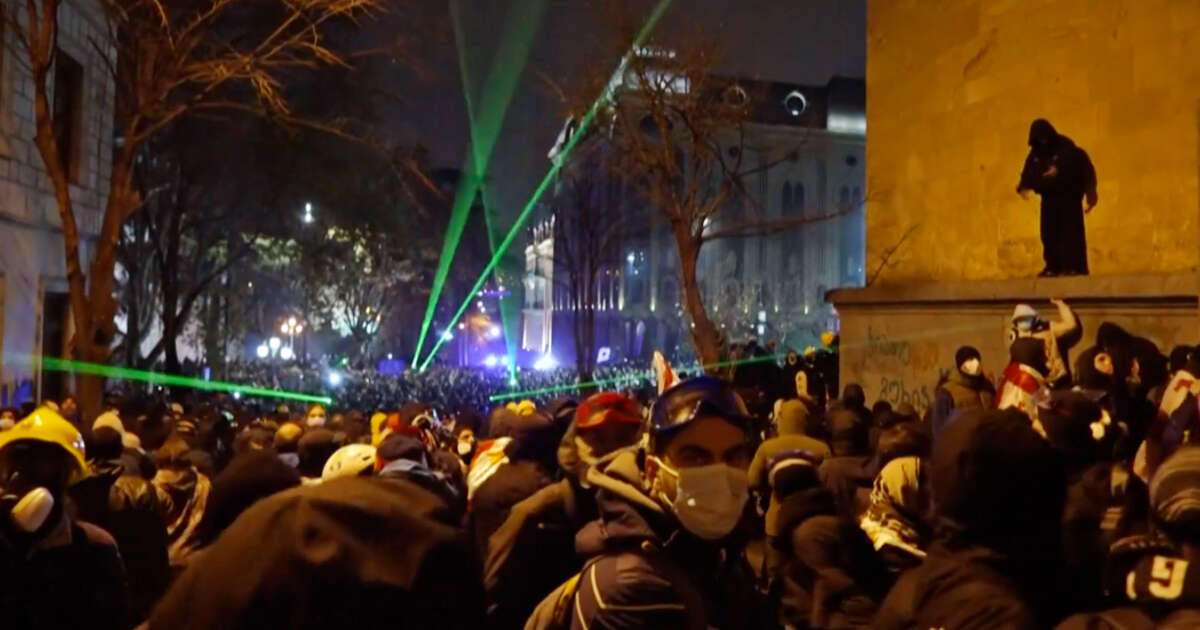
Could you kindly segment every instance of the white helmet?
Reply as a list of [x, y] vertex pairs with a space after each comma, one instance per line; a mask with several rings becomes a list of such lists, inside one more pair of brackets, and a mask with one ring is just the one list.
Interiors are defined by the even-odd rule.
[[357, 476], [372, 468], [375, 463], [376, 447], [366, 444], [350, 444], [340, 448], [331, 455], [324, 466], [321, 479], [325, 481], [341, 477]]

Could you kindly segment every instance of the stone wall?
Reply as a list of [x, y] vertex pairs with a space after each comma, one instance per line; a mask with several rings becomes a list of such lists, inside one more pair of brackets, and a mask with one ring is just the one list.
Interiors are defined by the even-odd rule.
[[1089, 152], [1099, 176], [1099, 207], [1086, 219], [1092, 274], [1171, 272], [1195, 268], [1200, 250], [1198, 175], [1200, 168], [1200, 37], [1200, 2], [1160, 0], [868, 0], [868, 274], [911, 227], [915, 229], [877, 279], [881, 283], [927, 280], [1012, 278], [1035, 275], [1042, 267], [1036, 196], [1024, 202], [1014, 192], [1024, 158], [1029, 122], [1043, 116]]
[[1080, 318], [1084, 336], [1069, 357], [1072, 361], [1079, 351], [1094, 344], [1096, 332], [1102, 322], [1112, 322], [1155, 342], [1164, 354], [1177, 344], [1196, 344], [1200, 315], [1196, 306], [1200, 281], [1194, 273], [1096, 278], [1021, 279], [986, 282], [932, 283], [835, 291], [829, 299], [836, 303], [841, 319], [842, 341], [840, 363], [842, 385], [855, 381], [863, 386], [869, 401], [881, 399], [897, 404], [907, 401], [922, 411], [931, 404], [939, 377], [954, 368], [954, 354], [961, 345], [972, 345], [982, 352], [984, 368], [998, 376], [1009, 361], [1005, 335], [1014, 306], [1021, 302], [1032, 304], [1050, 321], [1057, 319], [1057, 311], [1049, 302], [1049, 298], [1064, 298]]
[[[3, 316], [1, 349], [5, 355], [0, 382], [9, 392], [34, 378], [27, 358], [39, 352], [42, 318], [41, 300], [45, 291], [66, 291], [64, 253], [58, 211], [42, 161], [34, 143], [33, 81], [28, 71], [27, 55], [13, 32], [5, 32], [0, 53], [0, 199], [0, 270], [3, 274]], [[59, 47], [83, 66], [82, 120], [78, 175], [71, 189], [76, 219], [83, 237], [81, 257], [86, 269], [92, 249], [89, 244], [98, 231], [109, 177], [113, 134], [113, 78], [93, 42], [104, 42], [106, 30], [97, 4], [89, 0], [69, 0], [60, 7]]]

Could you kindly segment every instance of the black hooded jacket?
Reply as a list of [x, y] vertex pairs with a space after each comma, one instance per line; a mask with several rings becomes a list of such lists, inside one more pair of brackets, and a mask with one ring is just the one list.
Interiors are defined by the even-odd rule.
[[930, 469], [937, 519], [934, 541], [922, 565], [904, 574], [886, 598], [873, 627], [879, 630], [925, 630], [932, 628], [975, 630], [998, 628], [1020, 630], [1046, 628], [1054, 618], [1053, 587], [1059, 555], [1060, 522], [1065, 496], [1065, 474], [1060, 456], [1031, 426], [1027, 417], [1017, 411], [970, 412], [949, 425], [935, 442]]
[[403, 480], [351, 477], [281, 492], [253, 505], [179, 578], [149, 619], [149, 630], [227, 630], [367, 628], [474, 630], [484, 627], [482, 591], [477, 558], [462, 531], [449, 522], [449, 507], [436, 496]]
[[620, 455], [601, 472], [591, 469], [586, 478], [596, 489], [600, 518], [579, 532], [576, 547], [581, 556], [595, 558], [586, 565], [580, 577], [571, 628], [619, 628], [627, 630], [703, 629], [734, 630], [772, 627], [763, 602], [754, 588], [753, 573], [737, 546], [724, 546], [699, 540], [682, 529], [672, 515], [641, 490], [641, 475], [634, 453]]

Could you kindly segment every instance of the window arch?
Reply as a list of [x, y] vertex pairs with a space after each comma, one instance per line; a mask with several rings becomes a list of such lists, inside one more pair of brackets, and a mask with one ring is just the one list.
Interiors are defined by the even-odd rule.
[[802, 182], [796, 182], [793, 191], [792, 200], [794, 208], [800, 213], [803, 213], [805, 206], [805, 189]]
[[785, 215], [789, 214], [791, 209], [793, 200], [792, 195], [792, 188], [790, 182], [784, 182], [782, 190], [782, 195], [781, 212]]
[[850, 202], [850, 190], [848, 186], [842, 186], [839, 191], [839, 205], [843, 208], [849, 206]]

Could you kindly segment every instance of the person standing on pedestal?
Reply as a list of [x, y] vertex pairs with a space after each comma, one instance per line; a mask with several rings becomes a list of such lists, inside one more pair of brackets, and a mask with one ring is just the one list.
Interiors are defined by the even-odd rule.
[[1017, 191], [1025, 199], [1031, 190], [1041, 196], [1041, 234], [1045, 267], [1039, 276], [1088, 275], [1088, 270], [1084, 215], [1092, 210], [1097, 202], [1097, 181], [1094, 167], [1087, 153], [1070, 139], [1058, 133], [1046, 119], [1037, 119], [1031, 124], [1028, 141], [1030, 150], [1024, 165]]

